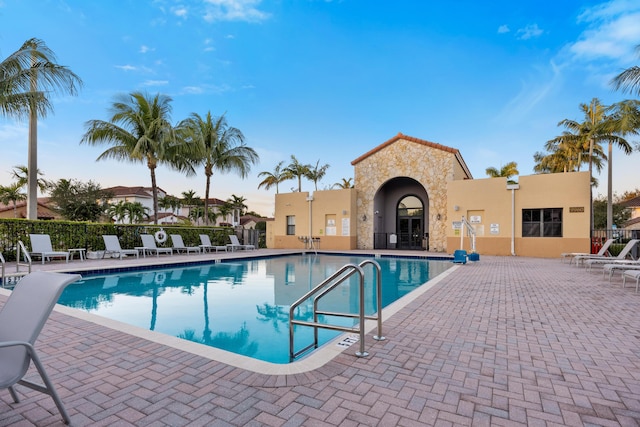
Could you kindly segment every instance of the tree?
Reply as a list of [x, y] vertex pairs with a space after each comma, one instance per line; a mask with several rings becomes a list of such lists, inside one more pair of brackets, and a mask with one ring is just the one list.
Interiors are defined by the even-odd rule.
[[269, 190], [271, 187], [276, 186], [276, 193], [279, 193], [279, 189], [278, 187], [279, 183], [287, 179], [287, 174], [283, 170], [284, 161], [280, 161], [276, 166], [273, 172], [264, 171], [259, 173], [257, 177], [266, 177], [258, 185], [258, 189], [264, 186], [265, 190]]
[[18, 50], [0, 62], [0, 113], [5, 116], [20, 119], [29, 118], [28, 166], [27, 219], [37, 219], [37, 117], [44, 117], [53, 110], [49, 97], [54, 94], [65, 94], [76, 95], [82, 83], [81, 79], [66, 67], [56, 64], [55, 54], [46, 45], [42, 40], [33, 38], [26, 41]]
[[[237, 225], [239, 222], [240, 216], [242, 216], [247, 209], [247, 205], [245, 203], [247, 199], [242, 196], [237, 196], [233, 193], [230, 198], [226, 201], [231, 207], [233, 211], [234, 215], [234, 225]], [[237, 218], [237, 222], [236, 219], [236, 212], [238, 213]]]
[[354, 188], [354, 186], [352, 182], [352, 178], [342, 178], [342, 181], [333, 185], [333, 187], [336, 187], [342, 189], [347, 189]]
[[14, 214], [14, 218], [17, 218], [17, 202], [20, 201], [26, 200], [26, 194], [22, 193], [21, 190], [23, 186], [16, 182], [11, 185], [7, 186], [0, 186], [0, 202], [6, 205], [13, 204]]
[[55, 205], [55, 209], [65, 218], [72, 221], [91, 221], [96, 222], [101, 215], [106, 211], [109, 205], [107, 201], [112, 195], [102, 190], [99, 184], [90, 181], [86, 183], [75, 179], [61, 179], [51, 185], [50, 194], [50, 200]]
[[131, 224], [135, 223], [139, 223], [149, 218], [148, 208], [144, 206], [141, 202], [125, 202], [125, 209], [126, 215], [129, 219], [129, 223]]
[[633, 149], [624, 137], [631, 134], [637, 134], [640, 130], [640, 101], [626, 100], [613, 104], [610, 109], [611, 113], [609, 119], [611, 126], [611, 130], [613, 137], [608, 139], [608, 160], [607, 164], [608, 168], [607, 229], [610, 229], [613, 224], [613, 188], [612, 184], [613, 154], [612, 149], [614, 143], [627, 155], [632, 153]]
[[316, 164], [313, 168], [310, 167], [306, 175], [308, 179], [314, 182], [314, 187], [317, 192], [317, 182], [323, 178], [326, 174], [326, 172], [330, 165], [326, 164], [322, 166], [319, 165], [319, 159]]
[[[613, 78], [611, 82], [616, 90], [620, 90], [631, 93], [635, 93], [640, 96], [640, 66], [632, 66], [622, 72], [614, 78]], [[635, 49], [638, 56], [640, 59], [640, 43]]]
[[[28, 179], [29, 175], [27, 166], [22, 165], [18, 165], [13, 167], [12, 175], [15, 180], [16, 178], [17, 184], [21, 187], [28, 186]], [[47, 190], [51, 183], [44, 179], [39, 178], [44, 175], [39, 169], [36, 174], [37, 178], [36, 183], [37, 188], [43, 193]]]
[[124, 204], [129, 203], [122, 200], [115, 204], [111, 204], [107, 207], [106, 212], [109, 217], [113, 219], [117, 222], [123, 222], [124, 218], [126, 217], [128, 212], [128, 207]]
[[[607, 226], [608, 216], [608, 201], [606, 197], [598, 197], [593, 200], [594, 218], [594, 229], [605, 229], [610, 230], [613, 228]], [[621, 225], [625, 223], [630, 217], [630, 210], [621, 204], [624, 200], [618, 197], [614, 197], [614, 200], [612, 210], [612, 224]]]
[[283, 170], [286, 177], [285, 179], [292, 179], [297, 178], [298, 182], [298, 192], [301, 192], [301, 183], [302, 177], [308, 176], [311, 166], [307, 164], [301, 164], [295, 156], [291, 154], [291, 163]]
[[218, 212], [220, 217], [223, 218], [223, 222], [229, 223], [228, 218], [231, 213], [232, 215], [234, 209], [230, 202], [226, 201], [223, 205], [218, 206]]
[[503, 177], [507, 178], [507, 184], [515, 184], [515, 180], [510, 180], [511, 177], [519, 174], [517, 167], [517, 163], [512, 161], [506, 164], [499, 169], [492, 167], [488, 167], [486, 170], [486, 174], [490, 177], [496, 178], [497, 177]]
[[193, 147], [186, 141], [178, 139], [170, 123], [171, 105], [171, 97], [159, 94], [152, 96], [139, 92], [134, 92], [130, 94], [118, 96], [112, 106], [112, 114], [110, 121], [92, 120], [86, 122], [87, 131], [80, 142], [91, 145], [108, 144], [113, 145], [102, 153], [96, 160], [103, 160], [111, 158], [121, 161], [127, 161], [135, 163], [146, 163], [150, 173], [153, 197], [154, 223], [157, 224], [158, 200], [156, 177], [156, 168], [160, 165], [164, 165], [190, 176], [196, 173], [190, 160], [193, 154]]
[[[215, 169], [222, 173], [235, 172], [239, 174], [242, 179], [248, 175], [252, 164], [257, 163], [258, 157], [256, 151], [245, 144], [243, 134], [239, 129], [229, 126], [224, 115], [214, 119], [209, 111], [204, 118], [193, 112], [190, 117], [179, 124], [178, 128], [185, 139], [193, 143], [197, 150], [193, 161], [199, 165], [204, 165], [206, 180], [204, 203], [204, 211], [209, 212], [208, 204], [210, 191], [210, 182]], [[206, 214], [204, 218], [206, 225], [209, 218]]]

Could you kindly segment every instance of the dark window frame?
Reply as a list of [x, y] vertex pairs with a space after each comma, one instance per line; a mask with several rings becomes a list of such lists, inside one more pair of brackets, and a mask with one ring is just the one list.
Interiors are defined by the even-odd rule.
[[533, 237], [563, 237], [563, 208], [530, 208], [528, 209], [522, 209], [522, 238]]
[[286, 235], [295, 235], [295, 215], [289, 215], [287, 216], [286, 217]]

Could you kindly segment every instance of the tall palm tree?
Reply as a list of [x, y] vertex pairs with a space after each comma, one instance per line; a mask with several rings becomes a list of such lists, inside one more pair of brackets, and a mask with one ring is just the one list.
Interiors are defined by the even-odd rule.
[[506, 164], [499, 169], [492, 167], [488, 167], [486, 170], [486, 174], [490, 177], [496, 178], [497, 177], [503, 177], [507, 178], [507, 182], [512, 185], [515, 181], [508, 179], [514, 176], [519, 174], [516, 162], [513, 161]]
[[[229, 126], [224, 115], [214, 119], [209, 111], [204, 118], [193, 112], [190, 117], [180, 123], [178, 127], [185, 138], [195, 144], [197, 148], [197, 153], [194, 158], [195, 164], [204, 165], [206, 180], [204, 203], [204, 211], [209, 212], [208, 204], [211, 178], [215, 170], [223, 173], [236, 172], [243, 178], [247, 176], [252, 165], [258, 161], [258, 156], [254, 149], [248, 147], [245, 143], [243, 134], [239, 129]], [[204, 220], [207, 225], [210, 218], [206, 214]]]
[[195, 174], [195, 170], [188, 160], [191, 156], [193, 147], [186, 141], [179, 140], [176, 136], [173, 128], [170, 123], [171, 105], [171, 98], [165, 95], [157, 94], [153, 96], [139, 92], [134, 92], [127, 95], [119, 95], [112, 106], [112, 115], [109, 121], [91, 120], [86, 123], [87, 130], [80, 142], [92, 145], [107, 144], [113, 145], [102, 153], [96, 160], [102, 160], [111, 158], [122, 161], [129, 161], [135, 163], [146, 163], [150, 173], [153, 197], [154, 223], [157, 224], [158, 200], [156, 177], [156, 168], [161, 164], [184, 173], [188, 176]]
[[45, 117], [53, 108], [49, 98], [53, 94], [65, 94], [76, 95], [82, 83], [81, 79], [66, 67], [56, 64], [55, 54], [46, 45], [42, 40], [33, 38], [26, 41], [18, 50], [0, 62], [0, 114], [9, 117], [29, 119], [28, 166], [27, 219], [37, 219], [37, 123], [38, 117]]
[[315, 166], [309, 169], [306, 175], [308, 179], [314, 182], [314, 187], [317, 192], [317, 182], [323, 178], [326, 174], [326, 172], [330, 165], [326, 164], [322, 166], [319, 165], [319, 159]]
[[21, 184], [17, 182], [7, 186], [0, 186], [0, 202], [6, 205], [13, 204], [14, 218], [17, 218], [17, 202], [22, 201], [26, 199], [26, 194], [22, 193], [21, 188], [22, 190], [23, 185], [19, 185]]
[[[602, 150], [601, 143], [607, 142], [610, 146], [609, 150], [615, 144], [626, 152], [631, 152], [631, 146], [623, 137], [619, 136], [621, 132], [616, 113], [617, 107], [608, 107], [600, 103], [597, 98], [593, 98], [590, 104], [581, 104], [580, 108], [584, 114], [584, 121], [582, 122], [566, 119], [560, 122], [558, 126], [563, 126], [569, 131], [547, 143], [548, 149], [556, 145], [562, 144], [575, 145], [578, 152], [583, 153], [588, 150], [589, 175], [593, 180], [593, 168], [595, 155], [607, 160], [611, 168], [611, 157], [607, 158]], [[608, 217], [608, 227], [612, 226]], [[593, 226], [593, 208], [591, 225]], [[579, 164], [584, 160], [580, 159]], [[611, 156], [611, 150], [608, 155]]]
[[259, 173], [257, 177], [266, 177], [258, 185], [258, 189], [264, 186], [265, 190], [269, 190], [272, 186], [276, 186], [276, 193], [279, 193], [279, 189], [278, 187], [279, 183], [287, 179], [287, 174], [283, 170], [284, 161], [280, 161], [276, 166], [273, 172], [264, 171]]
[[612, 126], [610, 130], [615, 136], [608, 140], [608, 160], [607, 164], [608, 170], [607, 222], [607, 229], [611, 229], [613, 224], [613, 206], [612, 173], [613, 151], [612, 153], [613, 144], [616, 144], [624, 153], [628, 155], [632, 153], [633, 149], [624, 137], [628, 135], [638, 134], [640, 130], [640, 101], [634, 100], [626, 100], [613, 104], [610, 108], [611, 114], [609, 118]]
[[302, 177], [308, 176], [311, 166], [307, 164], [303, 164], [299, 162], [297, 158], [293, 155], [291, 155], [291, 163], [282, 171], [285, 173], [286, 179], [290, 179], [297, 178], [298, 182], [298, 192], [301, 192], [301, 183]]
[[[616, 90], [628, 91], [630, 93], [635, 93], [640, 96], [640, 66], [632, 66], [622, 72], [614, 78], [613, 78], [611, 82]], [[635, 49], [638, 56], [640, 59], [640, 43]]]

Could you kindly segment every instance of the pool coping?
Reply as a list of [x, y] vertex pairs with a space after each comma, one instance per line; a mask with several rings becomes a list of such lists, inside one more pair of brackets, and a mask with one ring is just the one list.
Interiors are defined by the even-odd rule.
[[[235, 367], [259, 374], [268, 375], [287, 375], [300, 374], [312, 371], [321, 367], [352, 347], [343, 345], [346, 338], [354, 333], [344, 333], [324, 344], [309, 354], [294, 362], [283, 364], [268, 362], [219, 349], [129, 324], [82, 311], [78, 309], [56, 304], [53, 311], [78, 319], [108, 328], [155, 343], [163, 345]], [[390, 318], [407, 305], [428, 291], [460, 267], [454, 263], [451, 267], [421, 285], [413, 291], [390, 304], [382, 310], [382, 331], [384, 337], [384, 321]], [[436, 257], [401, 255], [395, 256], [368, 254], [318, 251], [318, 253], [364, 256], [370, 256], [374, 259], [382, 257], [409, 258], [417, 258], [433, 260], [450, 260], [450, 257]], [[111, 269], [66, 269], [57, 271], [63, 273], [94, 271], [111, 272], [117, 271], [124, 267], [115, 267]], [[370, 334], [377, 326], [377, 322], [373, 320], [366, 320], [365, 325], [365, 334]], [[131, 271], [155, 268], [159, 266], [151, 264], [137, 267], [125, 267], [125, 271]], [[280, 255], [266, 255], [250, 257], [227, 258], [223, 261], [261, 257], [276, 257]], [[376, 343], [385, 341], [374, 341], [365, 343], [366, 352]], [[202, 261], [185, 262], [186, 265], [195, 265], [212, 262]], [[0, 288], [0, 294], [8, 296], [11, 292], [7, 289]], [[281, 255], [291, 255], [309, 253], [308, 251], [298, 251]], [[172, 266], [184, 263], [175, 261]]]

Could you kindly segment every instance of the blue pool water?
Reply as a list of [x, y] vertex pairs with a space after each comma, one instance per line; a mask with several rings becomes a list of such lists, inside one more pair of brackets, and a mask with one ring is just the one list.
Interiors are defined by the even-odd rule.
[[[273, 363], [289, 363], [289, 332], [288, 319], [289, 305], [347, 263], [358, 263], [371, 257], [311, 254], [240, 260], [185, 267], [149, 270], [88, 277], [67, 287], [58, 303], [108, 318]], [[383, 307], [405, 295], [452, 266], [451, 262], [408, 258], [377, 258], [382, 270], [382, 301]], [[355, 276], [350, 281], [337, 287], [323, 301], [320, 308], [325, 310], [358, 313], [358, 283]], [[376, 303], [373, 268], [369, 265], [365, 269], [367, 314], [374, 314]], [[304, 347], [312, 342], [312, 328], [296, 325], [295, 334], [296, 347]], [[321, 344], [340, 334], [335, 331], [320, 329], [319, 335]], [[302, 319], [308, 318], [311, 310], [304, 303], [295, 315]], [[334, 323], [354, 325], [352, 319], [330, 319]]]

